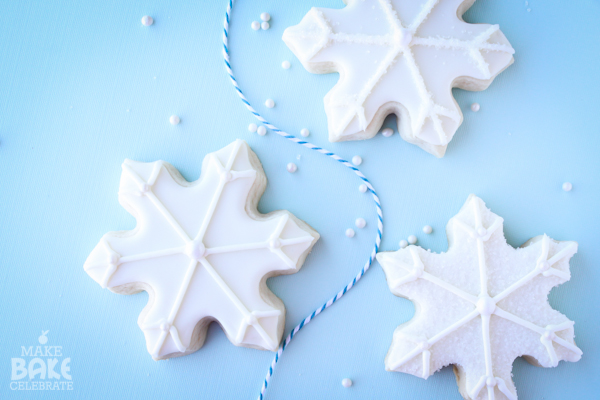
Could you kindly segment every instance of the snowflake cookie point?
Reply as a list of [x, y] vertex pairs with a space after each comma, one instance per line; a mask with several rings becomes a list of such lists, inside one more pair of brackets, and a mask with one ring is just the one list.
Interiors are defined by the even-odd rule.
[[413, 320], [397, 328], [385, 361], [386, 370], [408, 373], [425, 378], [447, 365], [454, 364], [461, 395], [466, 399], [517, 399], [515, 387], [511, 377], [512, 364], [517, 357], [526, 354], [526, 360], [535, 365], [554, 368], [561, 360], [578, 362], [582, 353], [574, 341], [573, 322], [548, 304], [547, 296], [552, 288], [569, 280], [569, 260], [577, 252], [577, 242], [556, 241], [545, 235], [534, 237], [517, 249], [507, 244], [502, 231], [503, 219], [492, 213], [478, 197], [471, 195], [457, 215], [450, 219], [447, 228], [449, 247], [448, 252], [439, 254], [429, 252], [417, 246], [409, 246], [394, 252], [377, 253], [377, 259], [384, 270], [389, 287], [393, 294], [407, 298], [419, 304]]
[[[388, 114], [395, 113], [398, 117], [398, 129], [402, 138], [439, 157], [443, 156], [447, 146], [462, 122], [462, 113], [451, 94], [451, 87], [457, 87], [468, 90], [484, 90], [498, 74], [512, 63], [514, 50], [496, 25], [482, 24], [468, 24], [460, 18], [473, 2], [448, 0], [411, 2], [404, 0], [367, 0], [363, 1], [350, 1], [344, 9], [311, 8], [299, 24], [284, 30], [283, 40], [308, 71], [314, 73], [340, 72], [340, 80], [324, 98], [330, 141], [363, 140], [376, 135]], [[464, 29], [454, 29], [457, 24]]]
[[[255, 208], [266, 187], [266, 178], [259, 160], [244, 141], [239, 140], [203, 158], [201, 179], [191, 183], [186, 181], [173, 166], [164, 162], [145, 163], [128, 160], [124, 161], [118, 200], [137, 220], [137, 228], [124, 232], [111, 232], [103, 236], [84, 264], [85, 271], [102, 286], [117, 293], [130, 294], [145, 290], [149, 292], [149, 302], [140, 315], [138, 323], [146, 338], [148, 352], [157, 360], [188, 354], [202, 348], [209, 323], [217, 320], [230, 340], [235, 345], [276, 351], [283, 333], [285, 312], [284, 304], [265, 287], [264, 280], [269, 277], [298, 271], [319, 236], [311, 227], [285, 210], [263, 215]], [[137, 195], [145, 184], [149, 189], [143, 197]]]

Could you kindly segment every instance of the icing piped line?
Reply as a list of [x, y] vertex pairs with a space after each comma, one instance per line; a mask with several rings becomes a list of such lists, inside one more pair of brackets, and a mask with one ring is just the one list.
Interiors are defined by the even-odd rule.
[[349, 162], [330, 151], [298, 138], [281, 130], [264, 119], [251, 105], [244, 95], [238, 84], [231, 68], [228, 44], [229, 26], [233, 4], [233, 0], [230, 0], [225, 14], [223, 34], [222, 38], [223, 42], [223, 55], [226, 71], [235, 90], [247, 109], [263, 124], [273, 132], [293, 142], [313, 150], [333, 159], [351, 170], [359, 177], [371, 195], [376, 209], [377, 217], [377, 231], [375, 237], [375, 243], [368, 259], [364, 265], [354, 278], [341, 290], [320, 307], [314, 311], [297, 325], [291, 331], [280, 346], [269, 368], [260, 391], [259, 399], [262, 400], [266, 391], [275, 367], [285, 349], [297, 333], [318, 315], [331, 306], [348, 292], [364, 275], [370, 267], [376, 255], [380, 245], [383, 227], [383, 216], [379, 198], [373, 186], [362, 172], [356, 167]]
[[[408, 29], [414, 34], [424, 22], [436, 5], [438, 4], [439, 0], [429, 0], [422, 8], [417, 16], [409, 26]], [[390, 0], [381, 0], [379, 1], [387, 3], [390, 5], [390, 9], [392, 8]]]
[[186, 242], [191, 241], [189, 236], [166, 208], [162, 202], [158, 199], [152, 191], [152, 186], [141, 178], [130, 166], [125, 163], [123, 165], [123, 171], [127, 172], [132, 179], [141, 187], [140, 192], [147, 197], [172, 227], [177, 234]]
[[[479, 315], [478, 310], [473, 310], [462, 318], [435, 335], [430, 339], [425, 342], [429, 348], [442, 339], [472, 320]], [[414, 349], [408, 353], [403, 357], [396, 363], [390, 366], [390, 370], [395, 370], [419, 354], [423, 352], [422, 345]]]
[[[553, 264], [574, 254], [576, 246], [572, 244], [568, 245], [548, 260], [549, 244], [549, 238], [545, 234], [542, 238], [541, 254], [534, 269], [522, 278], [492, 298], [488, 295], [487, 280], [487, 268], [485, 262], [485, 252], [483, 244], [491, 234], [488, 230], [496, 230], [501, 226], [502, 220], [499, 216], [487, 231], [482, 225], [481, 206], [481, 200], [474, 196], [471, 201], [475, 222], [475, 229], [468, 226], [457, 217], [452, 218], [454, 222], [472, 236], [476, 234], [481, 291], [479, 297], [475, 303], [476, 308], [458, 321], [441, 331], [426, 342], [428, 349], [439, 340], [454, 331], [465, 325], [476, 317], [481, 315], [486, 374], [480, 378], [477, 385], [468, 392], [473, 399], [477, 396], [484, 386], [487, 386], [488, 399], [495, 399], [494, 387], [498, 386], [499, 390], [510, 399], [516, 399], [515, 395], [508, 390], [504, 381], [500, 378], [494, 376], [491, 349], [489, 325], [491, 314], [524, 327], [540, 335], [540, 340], [546, 348], [552, 364], [559, 363], [552, 342], [556, 343], [578, 355], [583, 354], [579, 348], [553, 333], [573, 327], [573, 321], [568, 321], [559, 325], [543, 328], [521, 318], [499, 307], [497, 303], [539, 275], [547, 276], [544, 271], [558, 271], [552, 273], [564, 278], [564, 272], [550, 267], [545, 262]], [[446, 282], [440, 280], [430, 279], [434, 276], [423, 271], [421, 275], [413, 280], [420, 278], [425, 279], [473, 303], [469, 298], [473, 296], [453, 286], [449, 289]], [[395, 363], [388, 369], [395, 370], [419, 354], [424, 352], [423, 345], [419, 345]], [[412, 273], [415, 268], [406, 268], [404, 264], [398, 262], [394, 264]], [[417, 253], [416, 247], [409, 248], [414, 261]], [[423, 357], [423, 371], [429, 371], [429, 365], [425, 365], [425, 357]], [[390, 287], [396, 288], [398, 286], [395, 281]], [[540, 264], [544, 264], [544, 268], [539, 268]], [[384, 263], [387, 256], [381, 259]], [[401, 278], [399, 283], [405, 279]]]
[[[207, 260], [204, 257], [200, 262], [222, 290], [245, 318], [249, 318], [252, 314], [235, 294]], [[273, 351], [276, 349], [278, 344], [275, 339], [271, 338], [257, 320], [255, 322], [251, 322], [252, 325], [267, 344], [267, 348]], [[243, 340], [243, 336], [237, 343], [238, 345]], [[247, 323], [246, 321], [242, 321], [242, 325]]]

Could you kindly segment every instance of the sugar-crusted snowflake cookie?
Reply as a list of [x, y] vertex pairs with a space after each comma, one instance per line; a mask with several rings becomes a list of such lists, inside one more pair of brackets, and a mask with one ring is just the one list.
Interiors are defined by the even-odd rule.
[[552, 288], [570, 279], [569, 260], [577, 251], [577, 243], [555, 241], [544, 235], [533, 238], [517, 250], [507, 244], [503, 232], [503, 219], [492, 213], [478, 197], [471, 195], [459, 213], [448, 222], [447, 229], [449, 248], [447, 253], [435, 254], [416, 246], [410, 246], [395, 252], [378, 253], [377, 258], [386, 274], [388, 284], [392, 293], [415, 301], [415, 317], [395, 330], [391, 346], [385, 360], [386, 370], [409, 373], [425, 379], [444, 366], [454, 364], [460, 392], [465, 399], [517, 399], [516, 389], [511, 378], [512, 363], [521, 356], [534, 365], [553, 368], [561, 360], [578, 361], [582, 353], [574, 342], [573, 322], [548, 304], [547, 295]]
[[256, 206], [266, 186], [266, 178], [259, 160], [244, 141], [239, 140], [204, 158], [200, 180], [188, 183], [171, 164], [161, 161], [145, 163], [128, 160], [124, 161], [118, 200], [138, 220], [135, 230], [106, 233], [85, 262], [84, 270], [103, 287], [117, 293], [130, 294], [145, 290], [149, 293], [149, 301], [137, 321], [146, 338], [148, 351], [155, 360], [188, 354], [197, 350], [203, 345], [209, 323], [217, 320], [234, 345], [276, 351], [283, 332], [285, 313], [284, 304], [266, 287], [266, 279], [273, 276], [297, 272], [319, 236], [312, 228], [285, 210], [263, 215], [258, 212]]
[[437, 157], [444, 156], [447, 145], [462, 122], [462, 113], [452, 95], [451, 88], [456, 87], [469, 90], [485, 90], [498, 74], [513, 62], [513, 49], [497, 25], [465, 23], [462, 19], [463, 14], [475, 0], [345, 0], [347, 6], [342, 9], [312, 8], [299, 24], [284, 30], [283, 39], [309, 72], [316, 73], [340, 72], [340, 80], [324, 98], [330, 141], [358, 140], [371, 138], [378, 132], [386, 116], [393, 112], [399, 116], [398, 126], [400, 134], [406, 141], [416, 144]]

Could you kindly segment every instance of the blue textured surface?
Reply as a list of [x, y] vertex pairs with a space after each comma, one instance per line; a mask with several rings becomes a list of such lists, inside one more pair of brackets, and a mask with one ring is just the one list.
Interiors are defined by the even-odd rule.
[[[178, 2], [108, 0], [100, 2], [4, 0], [0, 2], [0, 348], [0, 398], [255, 398], [273, 354], [231, 345], [217, 325], [211, 326], [205, 347], [191, 356], [155, 363], [148, 354], [136, 321], [148, 295], [122, 296], [103, 290], [83, 272], [83, 261], [105, 231], [133, 228], [135, 221], [116, 201], [122, 159], [149, 161], [163, 159], [175, 165], [189, 181], [198, 178], [203, 156], [239, 138], [247, 140], [263, 163], [270, 184], [259, 206], [262, 212], [286, 208], [315, 227], [323, 236], [299, 274], [271, 279], [268, 284], [287, 306], [287, 328], [291, 328], [349, 281], [367, 260], [375, 233], [375, 211], [368, 196], [358, 192], [359, 178], [330, 159], [271, 134], [261, 138], [246, 131], [252, 119], [235, 94], [221, 65], [221, 33], [226, 1]], [[232, 67], [249, 100], [276, 125], [294, 134], [305, 127], [311, 130], [310, 140], [348, 158], [359, 153], [365, 161], [361, 167], [380, 194], [386, 222], [382, 250], [395, 250], [400, 239], [416, 233], [422, 246], [437, 251], [446, 250], [445, 223], [474, 192], [504, 219], [508, 242], [516, 246], [543, 232], [556, 239], [579, 241], [579, 252], [571, 262], [572, 280], [551, 292], [549, 303], [575, 321], [577, 343], [584, 353], [581, 361], [543, 370], [518, 359], [513, 372], [520, 399], [597, 398], [600, 348], [597, 341], [600, 279], [598, 238], [600, 181], [600, 138], [597, 120], [600, 50], [599, 2], [593, 0], [568, 2], [531, 0], [528, 7], [520, 0], [479, 0], [467, 15], [467, 21], [498, 23], [516, 50], [515, 63], [484, 92], [454, 92], [466, 118], [441, 161], [395, 136], [358, 142], [328, 144], [322, 99], [338, 76], [307, 74], [280, 39], [284, 28], [297, 23], [311, 6], [342, 7], [341, 0], [285, 2], [239, 0], [234, 11], [231, 30]], [[282, 356], [266, 396], [273, 399], [338, 398], [418, 399], [427, 398], [461, 399], [450, 367], [426, 380], [384, 371], [383, 362], [395, 326], [412, 318], [413, 304], [390, 294], [380, 267], [376, 265], [351, 292], [299, 334]], [[42, 330], [49, 330], [49, 345], [63, 345], [63, 353], [72, 359], [73, 392], [10, 391], [11, 357], [20, 357], [21, 347], [35, 345]], [[273, 15], [271, 30], [255, 32], [249, 26], [265, 10]], [[367, 227], [350, 240], [343, 233], [360, 215], [368, 220]], [[155, 18], [155, 25], [143, 28], [139, 19], [147, 13]], [[183, 123], [174, 127], [167, 122], [171, 113], [180, 115]], [[284, 171], [289, 161], [299, 164], [296, 175]], [[479, 114], [467, 110], [474, 100], [482, 104]], [[345, 376], [355, 380], [349, 390], [339, 384]], [[269, 111], [261, 105], [269, 97], [278, 105]], [[435, 227], [432, 236], [420, 233], [425, 223]], [[573, 192], [561, 191], [563, 181], [573, 181]], [[279, 67], [284, 58], [293, 64], [289, 71]]]

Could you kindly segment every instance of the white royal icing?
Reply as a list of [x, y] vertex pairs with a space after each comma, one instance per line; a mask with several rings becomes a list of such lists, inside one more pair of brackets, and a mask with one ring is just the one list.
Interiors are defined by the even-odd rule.
[[393, 112], [399, 115], [399, 132], [404, 139], [439, 157], [443, 156], [447, 145], [462, 122], [462, 114], [450, 91], [453, 86], [475, 91], [485, 89], [502, 70], [512, 63], [514, 51], [497, 25], [465, 23], [461, 17], [474, 0], [347, 0], [348, 5], [342, 9], [312, 8], [299, 24], [285, 30], [282, 38], [308, 71], [315, 73], [340, 72], [338, 84], [324, 97], [325, 109], [328, 117], [329, 137], [331, 141], [367, 139], [376, 135], [386, 115]]
[[413, 245], [396, 252], [379, 253], [377, 257], [385, 272], [390, 289], [395, 295], [408, 298], [419, 304], [414, 319], [396, 329], [385, 363], [387, 370], [403, 372], [426, 378], [446, 365], [454, 364], [461, 395], [467, 399], [517, 399], [516, 392], [511, 376], [512, 365], [515, 358], [525, 355], [528, 362], [545, 367], [555, 367], [560, 360], [578, 361], [583, 353], [574, 343], [573, 322], [550, 306], [546, 298], [551, 288], [570, 280], [569, 259], [577, 252], [577, 242], [557, 242], [544, 235], [532, 239], [516, 250], [507, 244], [503, 234], [503, 219], [492, 213], [478, 197], [471, 195], [459, 213], [449, 221], [447, 228], [449, 247], [447, 253], [435, 254]]
[[118, 293], [130, 294], [146, 290], [151, 298], [137, 321], [146, 338], [148, 351], [155, 360], [191, 353], [202, 346], [208, 325], [212, 320], [217, 320], [232, 343], [236, 345], [276, 351], [283, 331], [285, 311], [283, 304], [266, 286], [266, 279], [272, 276], [297, 272], [319, 236], [315, 231], [286, 211], [278, 211], [265, 215], [258, 213], [256, 205], [266, 186], [266, 179], [259, 160], [244, 141], [238, 140], [224, 148], [205, 157], [200, 180], [188, 183], [174, 167], [163, 161], [145, 163], [128, 160], [124, 161], [118, 200], [137, 220], [137, 227], [131, 231], [111, 232], [105, 235], [89, 256], [84, 266], [87, 273], [102, 286]]

